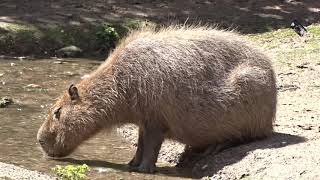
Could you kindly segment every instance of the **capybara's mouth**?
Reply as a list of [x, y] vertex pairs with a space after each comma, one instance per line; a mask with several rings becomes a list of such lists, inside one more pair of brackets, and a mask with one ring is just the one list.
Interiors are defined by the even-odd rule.
[[47, 152], [44, 150], [43, 149], [44, 154], [43, 152], [45, 158], [50, 159], [61, 159], [66, 157], [71, 153], [66, 154], [68, 153], [59, 153], [51, 152]]
[[52, 159], [60, 159], [65, 157], [71, 154], [73, 152], [69, 150], [60, 151], [54, 150], [54, 146], [53, 148], [49, 148], [46, 144], [41, 144], [40, 142], [40, 146], [45, 158]]

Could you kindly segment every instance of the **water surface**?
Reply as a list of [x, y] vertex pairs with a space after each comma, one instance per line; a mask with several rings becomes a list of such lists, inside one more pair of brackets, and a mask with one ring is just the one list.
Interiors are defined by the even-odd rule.
[[0, 108], [0, 161], [13, 164], [30, 169], [48, 173], [52, 173], [50, 169], [56, 165], [64, 165], [74, 163], [81, 164], [85, 163], [91, 167], [89, 179], [179, 179], [184, 175], [179, 174], [177, 169], [170, 167], [166, 164], [160, 164], [159, 172], [155, 175], [148, 175], [137, 173], [130, 173], [125, 165], [132, 157], [135, 149], [113, 132], [109, 133], [103, 132], [83, 144], [69, 157], [63, 161], [49, 160], [44, 158], [36, 140], [36, 135], [40, 126], [45, 119], [48, 109], [63, 90], [66, 90], [70, 84], [79, 81], [81, 77], [89, 73], [100, 65], [103, 62], [83, 59], [67, 59], [59, 60], [55, 59], [33, 60], [10, 60], [0, 59], [0, 97], [11, 97], [15, 103], [5, 108]]

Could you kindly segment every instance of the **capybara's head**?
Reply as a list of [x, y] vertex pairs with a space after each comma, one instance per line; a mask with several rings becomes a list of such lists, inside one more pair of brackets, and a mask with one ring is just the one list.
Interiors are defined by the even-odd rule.
[[50, 157], [63, 157], [68, 155], [82, 142], [92, 136], [98, 131], [98, 127], [94, 119], [92, 103], [86, 100], [86, 98], [81, 96], [76, 86], [71, 85], [68, 90], [55, 104], [49, 111], [48, 117], [42, 125], [38, 131], [37, 138], [42, 148], [46, 155]]

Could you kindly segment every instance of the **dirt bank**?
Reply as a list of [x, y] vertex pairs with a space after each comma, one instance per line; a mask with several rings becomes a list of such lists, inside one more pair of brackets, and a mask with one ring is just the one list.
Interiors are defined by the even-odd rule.
[[[105, 0], [93, 0], [89, 1], [79, 0], [68, 0], [46, 1], [34, 0], [30, 1], [12, 0], [4, 0], [0, 2], [0, 54], [22, 56], [31, 55], [52, 56], [57, 55], [56, 51], [63, 47], [73, 45], [78, 47], [84, 51], [80, 56], [97, 56], [104, 57], [111, 47], [103, 48], [105, 44], [100, 44], [96, 36], [100, 26], [104, 23], [111, 24], [122, 38], [127, 28], [134, 28], [146, 20], [154, 23], [167, 25], [172, 23], [181, 24], [201, 23], [210, 25], [217, 24], [224, 28], [235, 28], [244, 33], [259, 33], [268, 31], [279, 28], [288, 27], [293, 19], [297, 19], [305, 25], [313, 23], [319, 22], [320, 2], [316, 0], [303, 1], [297, 0], [277, 0], [263, 1], [245, 0], [237, 1], [223, 0], [219, 1], [215, 0], [194, 0], [182, 1], [178, 0], [172, 1], [166, 0], [162, 1], [158, 0], [154, 1], [146, 0], [121, 0], [117, 1]], [[108, 43], [111, 40], [107, 37], [104, 42]]]

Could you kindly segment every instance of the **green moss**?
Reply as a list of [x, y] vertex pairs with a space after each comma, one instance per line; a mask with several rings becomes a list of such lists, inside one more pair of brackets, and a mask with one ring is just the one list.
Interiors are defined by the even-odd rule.
[[52, 168], [52, 171], [57, 174], [58, 177], [63, 180], [82, 180], [86, 179], [86, 174], [89, 170], [89, 167], [85, 164], [81, 165], [68, 165], [64, 167], [62, 166], [57, 165], [55, 168]]
[[0, 23], [0, 54], [29, 55], [39, 55], [54, 56], [57, 50], [66, 46], [74, 45], [84, 50], [84, 54], [89, 56], [93, 55], [104, 56], [114, 47], [118, 40], [125, 36], [131, 30], [140, 28], [152, 24], [151, 22], [129, 19], [121, 23], [105, 23], [97, 25], [67, 26], [66, 27], [60, 26], [52, 26], [38, 27], [30, 25], [26, 25], [15, 23]]

